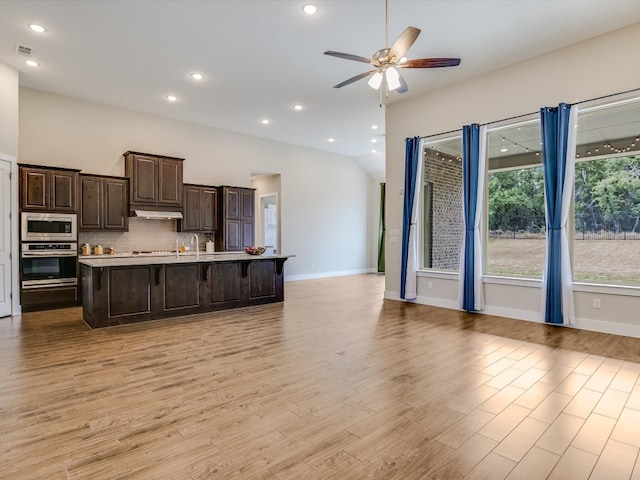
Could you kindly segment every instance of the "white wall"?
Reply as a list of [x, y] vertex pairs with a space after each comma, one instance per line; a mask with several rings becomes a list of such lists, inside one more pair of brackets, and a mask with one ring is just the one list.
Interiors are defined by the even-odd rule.
[[0, 63], [0, 152], [17, 158], [18, 152], [18, 72], [5, 65]]
[[[403, 184], [404, 168], [404, 141], [406, 137], [430, 135], [461, 128], [464, 124], [490, 122], [517, 115], [539, 111], [540, 107], [557, 105], [560, 101], [571, 103], [640, 87], [640, 64], [633, 60], [635, 46], [640, 44], [640, 24], [636, 24], [486, 75], [436, 91], [417, 98], [388, 106], [386, 110], [386, 137], [387, 229], [402, 229], [402, 197], [398, 193]], [[574, 296], [576, 303], [577, 327], [636, 336], [640, 336], [640, 297], [637, 289], [621, 289], [580, 287]], [[540, 282], [494, 281], [485, 286], [488, 313], [530, 320], [538, 320], [540, 305]], [[457, 276], [429, 273], [418, 279], [419, 302], [456, 308]], [[399, 298], [401, 243], [391, 243], [387, 237], [386, 276], [386, 297]], [[595, 309], [591, 307], [594, 296], [602, 299], [602, 309]], [[427, 288], [428, 282], [432, 282], [432, 289]]]
[[[18, 130], [19, 123], [18, 119], [19, 77], [18, 72], [0, 62], [0, 158], [11, 163], [11, 203], [10, 207], [13, 214], [11, 222], [11, 252], [19, 252], [18, 239], [18, 184], [16, 160], [18, 152], [19, 137]], [[12, 299], [12, 315], [21, 314], [21, 307], [19, 303], [19, 284], [18, 265], [19, 255], [13, 254], [11, 262], [11, 269], [12, 283], [11, 287]]]
[[252, 171], [281, 173], [282, 253], [297, 255], [285, 263], [287, 279], [345, 274], [365, 271], [369, 268], [368, 257], [367, 205], [370, 193], [368, 175], [350, 158], [207, 127], [109, 107], [98, 104], [23, 88], [20, 92], [20, 149], [19, 162], [77, 168], [89, 174], [124, 175], [123, 151], [131, 150], [185, 158], [184, 182], [197, 184], [251, 186], [250, 175]]

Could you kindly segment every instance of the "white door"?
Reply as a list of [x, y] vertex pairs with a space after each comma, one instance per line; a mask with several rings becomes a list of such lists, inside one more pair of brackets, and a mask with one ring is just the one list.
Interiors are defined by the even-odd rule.
[[11, 221], [10, 217], [11, 203], [11, 182], [10, 178], [11, 166], [10, 162], [0, 159], [0, 173], [1, 177], [0, 186], [0, 289], [0, 317], [11, 315], [11, 260], [10, 256], [11, 252]]

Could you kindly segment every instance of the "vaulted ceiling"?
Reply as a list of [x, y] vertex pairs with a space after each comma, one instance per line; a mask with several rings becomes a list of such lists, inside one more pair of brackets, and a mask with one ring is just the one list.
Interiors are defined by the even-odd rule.
[[[334, 50], [368, 57], [385, 46], [385, 8], [383, 0], [136, 0], [116, 1], [94, 0], [0, 0], [0, 61], [20, 71], [21, 86], [252, 135], [353, 157], [374, 175], [384, 168], [384, 108], [380, 108], [378, 93], [363, 80], [337, 90], [331, 86], [368, 69], [368, 65], [323, 55], [324, 50]], [[459, 68], [402, 70], [410, 90], [402, 96], [394, 92], [383, 103], [396, 102], [518, 62], [640, 21], [639, 0], [388, 0], [390, 44], [409, 24], [423, 30], [407, 57], [461, 57]], [[26, 66], [25, 57], [15, 52], [17, 45], [28, 46], [39, 67]], [[301, 7], [313, 2], [319, 10], [313, 15], [306, 15]], [[43, 25], [47, 31], [39, 34], [29, 29], [31, 23]], [[201, 72], [203, 79], [196, 82], [190, 75]], [[168, 94], [177, 96], [174, 102], [167, 101]]]

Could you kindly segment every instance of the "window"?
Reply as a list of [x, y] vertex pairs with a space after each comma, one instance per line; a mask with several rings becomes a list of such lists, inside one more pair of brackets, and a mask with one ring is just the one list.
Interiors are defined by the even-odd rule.
[[640, 285], [640, 102], [636, 100], [602, 107], [596, 107], [579, 112], [579, 120], [576, 158], [574, 210], [574, 281], [613, 284]]
[[544, 186], [541, 150], [541, 133], [539, 120], [532, 119], [518, 124], [495, 128], [488, 133], [488, 143], [487, 220], [488, 224], [487, 257], [486, 273], [503, 276], [541, 278], [544, 262], [546, 233], [545, 228]]
[[461, 147], [461, 135], [456, 137], [428, 142], [425, 147], [422, 192], [422, 264], [424, 268], [448, 271], [458, 271], [464, 232], [464, 224], [462, 210], [462, 176]]

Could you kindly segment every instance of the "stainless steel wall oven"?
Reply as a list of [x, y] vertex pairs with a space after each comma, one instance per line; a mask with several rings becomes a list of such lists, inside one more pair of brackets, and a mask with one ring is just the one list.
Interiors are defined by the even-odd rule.
[[21, 252], [21, 277], [23, 290], [39, 288], [67, 286], [77, 286], [77, 242], [58, 242], [56, 243], [22, 243]]

